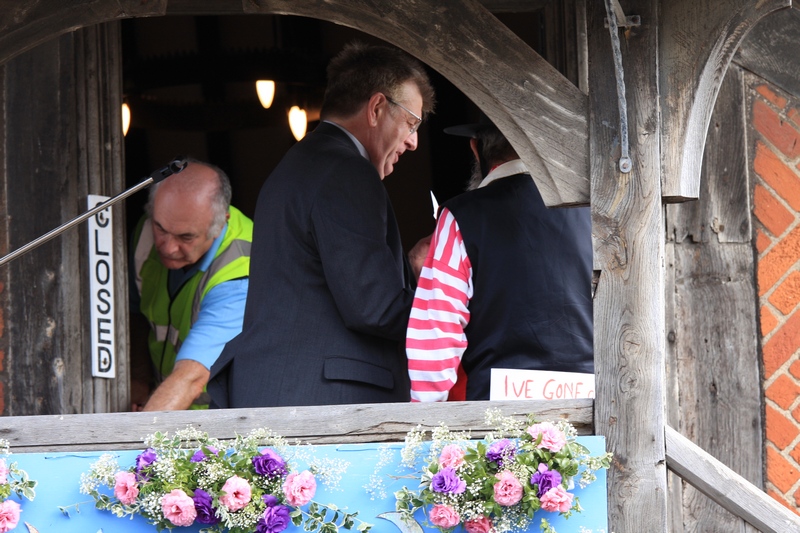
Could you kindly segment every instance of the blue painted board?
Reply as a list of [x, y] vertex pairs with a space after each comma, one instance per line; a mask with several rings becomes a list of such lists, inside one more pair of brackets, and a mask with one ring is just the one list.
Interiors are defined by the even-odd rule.
[[[96, 510], [90, 497], [79, 493], [80, 476], [104, 453], [115, 453], [122, 468], [132, 464], [140, 451], [120, 451], [116, 452], [84, 452], [37, 454], [13, 454], [9, 457], [38, 482], [35, 502], [23, 501], [20, 524], [15, 531], [29, 533], [23, 522], [27, 522], [40, 533], [118, 533], [156, 531], [145, 520], [137, 516], [131, 520], [116, 518], [108, 512]], [[359, 518], [374, 524], [373, 533], [399, 533], [395, 525], [376, 516], [395, 509], [394, 493], [405, 485], [416, 489], [415, 479], [393, 477], [413, 475], [412, 471], [400, 465], [401, 444], [344, 444], [338, 445], [315, 446], [313, 455], [318, 458], [325, 457], [347, 461], [351, 464], [336, 491], [319, 484], [315, 501], [322, 503], [334, 503], [341, 508], [347, 507], [349, 512], [359, 511]], [[596, 482], [584, 489], [575, 486], [574, 492], [585, 511], [566, 520], [555, 513], [540, 512], [542, 517], [547, 517], [558, 533], [607, 533], [607, 497], [605, 471], [600, 471]], [[605, 452], [604, 437], [579, 437], [578, 441], [589, 449], [592, 455], [599, 455]], [[175, 532], [196, 533], [201, 527], [195, 526], [174, 528]], [[69, 507], [69, 517], [59, 510], [59, 506], [69, 506], [80, 502], [79, 508]], [[539, 532], [537, 517], [531, 527], [531, 532]], [[285, 533], [300, 533], [303, 529], [291, 527]], [[435, 528], [425, 528], [425, 532], [437, 532]], [[387, 465], [385, 457], [392, 458]]]

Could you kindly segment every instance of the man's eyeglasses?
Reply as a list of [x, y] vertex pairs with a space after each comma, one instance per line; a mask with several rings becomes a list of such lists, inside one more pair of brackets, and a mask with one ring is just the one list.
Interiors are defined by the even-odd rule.
[[409, 135], [414, 134], [418, 129], [422, 122], [422, 118], [413, 112], [403, 105], [395, 101], [387, 96], [386, 98], [388, 102], [399, 107], [405, 111], [409, 114], [415, 119], [414, 123], [409, 125]]

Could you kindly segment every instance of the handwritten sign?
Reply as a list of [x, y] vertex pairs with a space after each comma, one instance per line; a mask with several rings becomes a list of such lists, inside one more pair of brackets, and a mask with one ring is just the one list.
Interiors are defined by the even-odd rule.
[[594, 398], [595, 384], [595, 374], [531, 370], [505, 369], [493, 368], [491, 372], [490, 395], [490, 400], [542, 400]]

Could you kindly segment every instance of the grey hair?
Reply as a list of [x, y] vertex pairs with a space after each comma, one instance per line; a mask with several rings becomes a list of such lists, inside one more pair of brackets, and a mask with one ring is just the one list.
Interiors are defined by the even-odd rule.
[[[187, 166], [193, 164], [203, 165], [213, 170], [218, 178], [218, 186], [212, 197], [212, 201], [213, 217], [207, 235], [208, 238], [212, 238], [220, 232], [226, 222], [232, 195], [232, 189], [229, 178], [225, 172], [217, 166], [197, 159], [192, 157], [187, 157]], [[152, 219], [155, 197], [157, 192], [163, 181], [152, 185], [149, 189], [149, 193], [148, 200], [145, 206], [145, 211], [148, 217]]]

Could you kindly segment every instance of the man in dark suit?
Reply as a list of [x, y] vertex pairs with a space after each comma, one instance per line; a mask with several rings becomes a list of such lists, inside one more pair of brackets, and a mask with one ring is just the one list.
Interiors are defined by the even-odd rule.
[[434, 91], [421, 63], [393, 48], [354, 44], [345, 48], [328, 66], [328, 83], [319, 126], [287, 153], [262, 187], [256, 207], [250, 282], [242, 333], [229, 342], [213, 369], [208, 391], [217, 407], [242, 407], [397, 402], [410, 400], [406, 360], [401, 349], [414, 294], [415, 280], [427, 250], [427, 241], [410, 252], [413, 268], [403, 252], [395, 215], [382, 182], [405, 151], [417, 148], [417, 128], [434, 104]]

